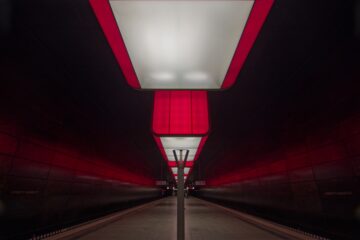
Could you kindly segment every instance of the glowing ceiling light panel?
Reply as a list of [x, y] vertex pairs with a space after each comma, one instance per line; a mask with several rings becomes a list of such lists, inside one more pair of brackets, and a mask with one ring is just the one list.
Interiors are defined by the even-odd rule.
[[234, 82], [270, 10], [274, 0], [135, 0], [89, 0], [101, 26], [129, 84], [134, 88], [151, 89], [218, 89], [230, 87]]
[[254, 2], [250, 0], [244, 1], [166, 1], [160, 0], [156, 1], [142, 0], [131, 1], [119, 0], [110, 0], [110, 4], [140, 84], [142, 88], [153, 89], [219, 89], [224, 79]]
[[[175, 150], [178, 158], [179, 158], [180, 154], [180, 150], [188, 150], [189, 150], [187, 161], [193, 161], [198, 149], [201, 139], [201, 137], [160, 137], [161, 142], [166, 154], [168, 160], [171, 161], [175, 161], [173, 150]], [[185, 156], [185, 151], [184, 152], [184, 154], [183, 159]]]

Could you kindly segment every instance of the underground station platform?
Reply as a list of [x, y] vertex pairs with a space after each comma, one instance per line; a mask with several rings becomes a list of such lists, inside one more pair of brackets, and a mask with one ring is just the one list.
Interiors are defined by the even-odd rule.
[[0, 240], [44, 239], [55, 240], [79, 239], [84, 240], [270, 240], [274, 239], [307, 240], [359, 240], [360, 234], [360, 0], [319, 0], [0, 0]]
[[[207, 239], [211, 240], [220, 239], [227, 239], [231, 240], [240, 239], [247, 239], [251, 240], [260, 239], [267, 239], [271, 240], [284, 239], [326, 239], [293, 229], [242, 213], [196, 198], [190, 197], [185, 200], [185, 238], [195, 240]], [[131, 209], [131, 211], [122, 212], [94, 221], [76, 226], [61, 233], [59, 233], [44, 239], [79, 239], [84, 240], [107, 239], [127, 239], [131, 240], [140, 239], [159, 240], [172, 239], [176, 239], [177, 234], [176, 207], [176, 197], [168, 197]]]

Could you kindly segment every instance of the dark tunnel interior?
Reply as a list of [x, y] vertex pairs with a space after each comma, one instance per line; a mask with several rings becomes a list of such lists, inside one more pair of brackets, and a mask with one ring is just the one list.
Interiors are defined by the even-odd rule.
[[[153, 139], [150, 126], [153, 106], [153, 91], [133, 90], [128, 86], [87, 0], [13, 0], [0, 0], [1, 27], [0, 81], [0, 238], [22, 239], [68, 226], [147, 202], [161, 197], [162, 189], [154, 184], [158, 180], [173, 181], [165, 163]], [[274, 5], [233, 87], [224, 91], [209, 91], [210, 134], [188, 182], [206, 181], [206, 186], [194, 188], [192, 195], [293, 227], [335, 239], [359, 239], [360, 203], [360, 42], [359, 1], [276, 0]]]

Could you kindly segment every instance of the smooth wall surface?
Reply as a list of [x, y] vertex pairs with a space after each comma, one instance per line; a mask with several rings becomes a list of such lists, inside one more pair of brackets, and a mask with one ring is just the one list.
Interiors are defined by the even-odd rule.
[[0, 237], [28, 237], [33, 234], [55, 230], [117, 210], [129, 207], [159, 197], [159, 191], [154, 185], [154, 180], [110, 162], [100, 156], [95, 157], [92, 151], [84, 149], [80, 150], [75, 148], [75, 143], [71, 148], [63, 145], [63, 141], [56, 141], [33, 136], [23, 129], [19, 129], [10, 122], [5, 122], [3, 118], [0, 125], [0, 204], [1, 228]]
[[[166, 166], [154, 142], [150, 131], [152, 94], [139, 94], [128, 87], [126, 81], [120, 78], [121, 74], [99, 26], [87, 0], [79, 1], [21, 1], [1, 1], [0, 8], [0, 133], [0, 239], [11, 237], [23, 239], [37, 233], [44, 233], [74, 224], [159, 197], [161, 192], [154, 186], [156, 180], [165, 174]], [[109, 57], [110, 61], [101, 60], [103, 54]], [[144, 105], [137, 111], [133, 106]], [[161, 165], [165, 171], [161, 176]]]
[[357, 226], [360, 216], [359, 188], [360, 184], [360, 114], [339, 122], [331, 127], [323, 127], [317, 131], [297, 132], [298, 143], [290, 146], [285, 136], [283, 146], [271, 153], [258, 155], [253, 163], [241, 168], [235, 169], [219, 177], [208, 180], [209, 187], [201, 189], [199, 196], [221, 202], [232, 207], [255, 213], [268, 218], [278, 221], [296, 228], [300, 226], [320, 234], [326, 233], [330, 236], [342, 237], [351, 239], [358, 235]]

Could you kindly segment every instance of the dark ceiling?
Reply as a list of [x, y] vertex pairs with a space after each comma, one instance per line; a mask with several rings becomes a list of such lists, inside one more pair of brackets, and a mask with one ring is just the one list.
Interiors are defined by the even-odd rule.
[[[92, 144], [101, 152], [109, 154], [112, 161], [139, 169], [148, 176], [159, 177], [164, 164], [150, 132], [153, 92], [132, 90], [127, 84], [87, 0], [25, 0], [9, 1], [1, 0], [1, 82], [2, 112], [17, 116], [17, 120], [23, 124], [46, 132], [50, 129], [64, 129]], [[269, 151], [278, 145], [284, 131], [293, 126], [301, 126], [310, 122], [315, 128], [317, 123], [330, 124], [329, 115], [333, 119], [342, 118], [359, 106], [359, 68], [359, 44], [355, 29], [355, 1], [276, 0], [268, 18], [234, 86], [229, 90], [209, 93], [211, 133], [200, 157], [201, 172], [195, 170], [195, 176], [206, 177], [216, 173], [220, 165], [224, 169], [247, 162], [223, 158], [232, 148], [243, 149], [245, 153], [251, 154], [255, 151]], [[134, 155], [134, 162], [121, 163], [122, 154]], [[218, 158], [223, 161], [218, 165]]]

